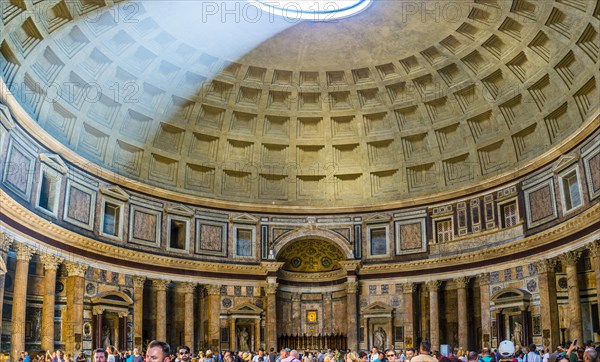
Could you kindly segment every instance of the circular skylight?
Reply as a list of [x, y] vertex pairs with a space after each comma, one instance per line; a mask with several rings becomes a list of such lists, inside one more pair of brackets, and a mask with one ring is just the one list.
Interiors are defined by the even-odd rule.
[[297, 20], [301, 19], [317, 21], [327, 21], [352, 16], [359, 13], [368, 7], [373, 0], [293, 0], [289, 1], [283, 0], [250, 0], [248, 1], [261, 9], [275, 15], [284, 17], [290, 20]]

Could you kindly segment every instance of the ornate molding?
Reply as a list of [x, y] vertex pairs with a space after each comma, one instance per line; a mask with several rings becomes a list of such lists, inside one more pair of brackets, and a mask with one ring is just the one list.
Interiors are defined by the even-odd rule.
[[326, 301], [331, 302], [332, 298], [332, 296], [331, 292], [327, 292], [323, 294], [323, 300]]
[[194, 293], [197, 285], [197, 283], [189, 282], [181, 282], [183, 283], [178, 283], [177, 286], [184, 294]]
[[279, 283], [275, 283], [271, 282], [266, 284], [265, 289], [266, 294], [274, 294], [277, 292], [278, 284]]
[[339, 262], [340, 266], [348, 273], [354, 273], [358, 271], [361, 265], [361, 261], [359, 260], [345, 260]]
[[166, 291], [168, 286], [170, 282], [170, 280], [160, 279], [152, 279], [152, 285], [156, 291]]
[[4, 232], [0, 232], [0, 251], [7, 252], [14, 241], [14, 237], [13, 236], [9, 234]]
[[490, 277], [489, 273], [485, 272], [487, 273], [482, 273], [478, 275], [479, 284], [482, 285], [489, 285], [490, 283]]
[[409, 294], [407, 293], [412, 293], [416, 292], [417, 288], [417, 284], [412, 282], [409, 282], [401, 284], [403, 293]]
[[441, 285], [441, 281], [439, 280], [430, 280], [425, 282], [426, 288], [427, 288], [429, 292], [437, 292], [439, 288]]
[[560, 257], [562, 263], [568, 266], [576, 266], [578, 261], [581, 256], [581, 250], [573, 250], [561, 255]]
[[16, 243], [13, 247], [16, 253], [16, 259], [20, 261], [25, 261], [29, 262], [33, 255], [35, 254], [36, 250], [33, 248], [25, 244], [21, 243]]
[[597, 239], [587, 245], [587, 247], [590, 251], [591, 256], [594, 257], [600, 257], [600, 239]]
[[283, 262], [261, 262], [261, 266], [264, 270], [266, 275], [267, 274], [270, 273], [274, 273], [278, 271], [285, 263]]
[[134, 287], [137, 288], [143, 288], [146, 280], [146, 277], [144, 276], [139, 276], [137, 275], [132, 277]]
[[67, 270], [67, 274], [70, 278], [72, 276], [85, 277], [85, 274], [88, 268], [88, 265], [72, 262], [65, 262], [65, 265]]
[[538, 272], [538, 274], [542, 274], [554, 271], [556, 267], [558, 261], [554, 258], [550, 259], [548, 259], [540, 260], [534, 263]]
[[456, 284], [457, 288], [462, 289], [468, 288], [467, 287], [469, 282], [471, 278], [472, 277], [467, 276], [464, 276], [456, 278], [455, 277], [454, 281]]
[[208, 295], [220, 295], [221, 287], [221, 285], [216, 284], [218, 285], [207, 284], [209, 285], [204, 285], [204, 289], [207, 291]]
[[64, 259], [61, 257], [51, 254], [43, 254], [39, 257], [42, 262], [45, 270], [57, 270], [59, 266], [63, 261]]
[[302, 297], [301, 293], [293, 293], [292, 296], [292, 301], [295, 302], [300, 302], [301, 300], [301, 295]]
[[358, 290], [359, 283], [355, 281], [353, 282], [347, 282], [346, 285], [346, 290], [347, 294], [356, 294]]

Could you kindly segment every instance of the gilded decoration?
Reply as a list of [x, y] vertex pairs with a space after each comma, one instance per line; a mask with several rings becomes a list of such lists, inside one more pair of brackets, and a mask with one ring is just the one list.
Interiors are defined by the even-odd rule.
[[293, 243], [283, 249], [280, 253], [278, 258], [285, 263], [281, 269], [294, 272], [306, 272], [310, 273], [334, 271], [341, 268], [340, 261], [345, 259], [344, 255], [338, 248], [331, 244], [318, 240], [301, 240]]

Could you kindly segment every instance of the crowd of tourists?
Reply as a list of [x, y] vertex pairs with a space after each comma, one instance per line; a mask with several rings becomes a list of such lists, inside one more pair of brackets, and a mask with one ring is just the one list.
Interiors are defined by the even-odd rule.
[[[430, 343], [426, 341], [421, 342], [418, 350], [413, 348], [380, 350], [374, 346], [370, 352], [355, 352], [348, 350], [299, 351], [288, 348], [283, 348], [277, 353], [272, 347], [268, 353], [262, 348], [254, 353], [247, 351], [232, 352], [228, 351], [223, 352], [207, 350], [194, 355], [188, 346], [181, 346], [174, 350], [165, 342], [153, 341], [148, 344], [146, 352], [142, 353], [136, 348], [131, 351], [120, 352], [112, 346], [95, 350], [92, 355], [91, 362], [599, 362], [600, 347], [596, 348], [591, 341], [579, 346], [576, 341], [565, 346], [558, 346], [553, 352], [547, 348], [539, 351], [534, 343], [523, 349], [506, 339], [500, 343], [497, 349], [484, 348], [480, 351], [468, 351], [460, 348], [456, 351], [443, 355], [436, 351], [432, 351]], [[60, 350], [52, 352], [41, 353], [36, 356], [31, 356], [26, 352], [22, 352], [19, 362], [88, 362], [86, 355], [82, 353], [74, 360], [70, 354], [63, 355]]]

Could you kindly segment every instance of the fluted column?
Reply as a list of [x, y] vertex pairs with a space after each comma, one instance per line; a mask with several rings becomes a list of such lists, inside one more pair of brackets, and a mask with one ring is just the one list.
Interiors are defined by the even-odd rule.
[[565, 264], [566, 268], [568, 288], [568, 297], [569, 311], [568, 315], [569, 321], [569, 339], [572, 340], [577, 339], [582, 342], [582, 316], [580, 300], [580, 292], [578, 283], [577, 264], [582, 251], [571, 251], [561, 256], [561, 260]]
[[180, 287], [184, 295], [184, 345], [189, 346], [191, 350], [191, 353], [194, 353], [194, 313], [194, 294], [197, 283], [187, 282], [181, 284]]
[[166, 341], [167, 336], [166, 329], [167, 308], [166, 305], [166, 293], [168, 285], [170, 282], [169, 280], [153, 279], [152, 281], [152, 285], [155, 291], [156, 309], [156, 339], [160, 341]]
[[467, 350], [468, 348], [468, 326], [467, 303], [467, 288], [469, 281], [470, 277], [460, 277], [455, 280], [457, 288], [458, 312], [458, 334], [459, 346]]
[[220, 293], [221, 285], [206, 285], [205, 288], [208, 294], [208, 340], [209, 338], [208, 344], [210, 349], [215, 349], [219, 347], [220, 311]]
[[491, 317], [490, 306], [489, 273], [483, 273], [478, 276], [480, 292], [481, 316], [481, 329], [482, 333], [481, 338], [482, 338], [481, 343], [482, 347], [491, 348]]
[[27, 290], [29, 263], [36, 250], [22, 243], [17, 243], [14, 247], [16, 254], [16, 265], [13, 292], [13, 298], [11, 322], [11, 361], [17, 362], [20, 356], [20, 352], [25, 350], [25, 332], [26, 310]]
[[133, 276], [133, 285], [134, 287], [133, 292], [134, 296], [133, 315], [133, 328], [134, 338], [133, 343], [134, 347], [142, 349], [143, 327], [143, 300], [144, 286], [146, 277], [142, 276]]
[[[596, 283], [596, 289], [598, 304], [598, 310], [599, 308], [598, 314], [599, 320], [600, 318], [600, 239], [598, 239], [588, 245], [590, 251], [591, 257], [591, 263], [593, 267], [595, 275]], [[600, 326], [600, 320], [598, 322]]]
[[358, 351], [358, 343], [359, 345], [358, 336], [357, 309], [357, 298], [358, 282], [354, 279], [350, 279], [353, 280], [346, 283], [347, 301], [347, 344], [348, 348], [355, 352]]
[[255, 349], [253, 350], [257, 351], [259, 350], [261, 346], [260, 333], [260, 328], [261, 322], [260, 324], [260, 319], [256, 319], [255, 322], [254, 328], [255, 342]]
[[540, 301], [542, 332], [542, 342], [543, 346], [552, 349], [560, 343], [560, 332], [559, 325], [557, 296], [555, 275], [556, 259], [537, 261], [535, 264], [538, 272], [538, 284], [540, 296]]
[[278, 283], [272, 281], [268, 281], [265, 289], [267, 301], [266, 326], [266, 348], [277, 348], [277, 333], [276, 329], [277, 325], [276, 300], [276, 295], [277, 291]]
[[409, 282], [402, 285], [403, 296], [404, 304], [404, 338], [405, 348], [414, 348], [416, 340], [415, 319], [415, 301], [416, 283]]
[[439, 318], [439, 301], [438, 290], [441, 284], [441, 282], [437, 280], [426, 281], [426, 285], [429, 292], [430, 310], [430, 337], [431, 347], [432, 351], [439, 351], [439, 342], [440, 344], [439, 335], [440, 331]]
[[236, 319], [234, 316], [230, 316], [229, 320], [230, 338], [230, 345], [229, 349], [233, 352], [238, 350], [237, 342], [236, 337]]
[[332, 314], [332, 296], [330, 292], [325, 292], [323, 295], [323, 333], [327, 335], [332, 333], [332, 325], [333, 321]]
[[41, 340], [41, 349], [45, 351], [50, 350], [54, 350], [54, 323], [55, 301], [55, 291], [57, 270], [63, 259], [54, 255], [48, 254], [43, 254], [40, 258], [44, 266], [44, 290], [42, 311]]
[[[0, 235], [0, 259], [6, 269], [8, 253], [11, 244], [13, 243], [14, 239], [10, 234], [1, 232]], [[0, 272], [0, 321], [2, 321], [2, 306], [4, 303], [5, 279], [5, 274], [6, 270]], [[2, 333], [2, 327], [0, 322], [0, 336]]]
[[70, 353], [74, 356], [78, 356], [82, 350], [81, 337], [83, 326], [83, 302], [85, 290], [85, 276], [88, 266], [84, 264], [76, 262], [66, 262], [67, 274], [67, 295], [66, 318], [66, 332], [65, 353]]
[[[300, 321], [301, 315], [301, 293], [293, 293], [292, 296], [291, 309], [291, 313], [292, 321]], [[289, 331], [291, 335], [301, 335], [301, 323], [290, 323], [292, 329]], [[324, 314], [323, 320], [329, 323]], [[323, 305], [324, 311], [325, 314], [325, 305]], [[284, 333], [286, 332], [281, 332]]]

